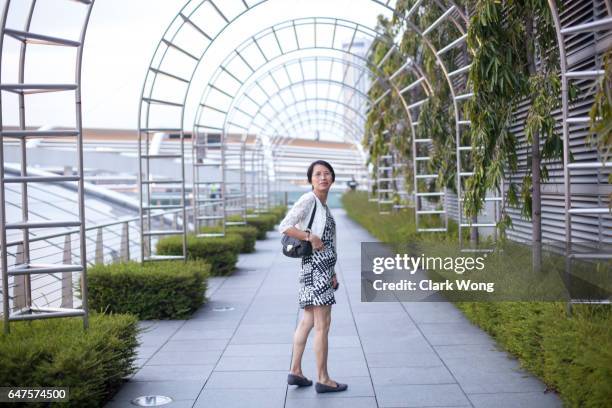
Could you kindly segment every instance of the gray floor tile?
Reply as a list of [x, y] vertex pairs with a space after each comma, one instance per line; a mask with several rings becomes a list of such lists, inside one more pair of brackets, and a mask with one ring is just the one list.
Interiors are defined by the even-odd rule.
[[495, 367], [489, 370], [475, 365], [449, 368], [466, 393], [485, 393], [508, 392], [519, 392], [542, 391], [546, 388], [544, 384], [533, 376], [523, 372], [506, 369], [502, 369]]
[[366, 357], [369, 368], [378, 367], [430, 367], [443, 364], [441, 359], [433, 351], [425, 352], [410, 352], [409, 350], [405, 352], [384, 352], [366, 353]]
[[146, 382], [159, 381], [163, 382], [168, 381], [184, 380], [189, 381], [200, 381], [203, 383], [208, 377], [212, 371], [214, 366], [212, 365], [145, 365], [132, 377], [132, 381], [139, 381]]
[[468, 406], [471, 404], [457, 384], [443, 384], [441, 385], [405, 385], [383, 386], [375, 386], [378, 403], [380, 407], [429, 407], [454, 406]]
[[377, 406], [375, 397], [351, 397], [337, 398], [321, 397], [320, 396], [310, 399], [288, 399], [285, 408], [344, 408], [348, 407], [355, 408], [376, 408]]
[[222, 353], [222, 350], [206, 351], [167, 351], [163, 350], [158, 352], [148, 361], [147, 365], [205, 365], [216, 364]]
[[151, 346], [141, 345], [137, 350], [137, 358], [142, 359], [147, 359], [149, 358], [156, 352], [160, 349], [160, 346]]
[[286, 388], [269, 388], [267, 389], [205, 389], [195, 403], [194, 408], [242, 408], [246, 407], [253, 408], [282, 408], [284, 405]]
[[194, 330], [179, 330], [172, 338], [172, 340], [187, 340], [210, 339], [227, 339], [231, 338], [234, 332], [234, 328], [224, 328], [222, 329]]
[[229, 339], [203, 339], [181, 340], [172, 339], [160, 347], [160, 351], [203, 351], [224, 350], [226, 347]]
[[560, 408], [563, 406], [558, 397], [555, 393], [531, 392], [527, 393], [505, 393], [483, 394], [467, 394], [475, 408], [486, 408], [490, 407], [503, 408]]
[[253, 388], [257, 389], [268, 388], [280, 388], [285, 389], [287, 386], [287, 370], [281, 371], [240, 371], [236, 372], [224, 371], [214, 371], [210, 377], [206, 384], [206, 389], [224, 389], [245, 388]]
[[280, 371], [285, 370], [289, 370], [290, 362], [290, 354], [286, 355], [262, 356], [222, 356], [214, 371], [249, 371], [272, 370]]
[[292, 349], [292, 344], [288, 343], [276, 344], [232, 344], [228, 345], [223, 354], [223, 356], [231, 357], [248, 356], [275, 356], [280, 354], [283, 355], [291, 355]]
[[479, 358], [483, 355], [497, 354], [502, 355], [506, 355], [511, 358], [508, 354], [496, 345], [482, 344], [473, 344], [471, 345], [436, 345], [434, 348], [441, 358]]
[[377, 386], [380, 385], [397, 385], [420, 384], [444, 384], [457, 383], [446, 367], [442, 366], [435, 366], [433, 367], [406, 367], [384, 368], [370, 368], [373, 383]]

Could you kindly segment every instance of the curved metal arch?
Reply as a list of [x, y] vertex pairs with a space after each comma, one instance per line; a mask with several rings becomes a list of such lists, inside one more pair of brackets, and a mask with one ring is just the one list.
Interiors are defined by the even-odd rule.
[[[409, 68], [414, 71], [418, 78], [424, 78], [421, 85], [426, 93], [427, 93], [431, 90], [431, 86], [428, 79], [423, 75], [423, 71], [418, 69], [416, 65], [412, 64], [409, 66], [404, 66], [403, 69]], [[390, 81], [393, 89], [402, 101], [404, 106], [408, 106], [405, 101], [402, 94], [401, 90]], [[361, 56], [356, 57], [361, 60], [368, 66], [373, 66], [378, 71], [382, 72], [379, 66], [374, 66], [365, 58]], [[412, 130], [413, 129], [411, 116], [408, 113], [408, 120]], [[223, 131], [227, 133], [227, 120], [223, 127]], [[285, 65], [281, 64], [280, 66], [275, 67], [276, 70], [280, 69]], [[237, 99], [235, 96], [231, 103]], [[248, 131], [248, 128], [243, 128], [243, 130]], [[341, 50], [334, 50], [340, 52], [344, 52]], [[198, 126], [205, 128], [208, 126]], [[300, 61], [299, 57], [296, 61]], [[201, 114], [201, 109], [200, 112], [198, 116]], [[266, 71], [266, 75], [269, 71]], [[364, 94], [368, 98], [370, 97]], [[407, 113], [409, 111], [406, 109]], [[384, 71], [382, 74], [384, 75]], [[280, 58], [281, 56], [277, 57]]]
[[[265, 103], [260, 106], [258, 112], [268, 103], [272, 101], [277, 95], [283, 93], [289, 88], [297, 86], [302, 85], [304, 81], [296, 81], [298, 82], [293, 82], [289, 85], [277, 90], [275, 94], [269, 96]], [[258, 114], [257, 112], [256, 114], [252, 116], [251, 122], [252, 123], [245, 127], [249, 130], [252, 128], [252, 124], [255, 120]], [[343, 82], [335, 81], [339, 86], [344, 87], [348, 87], [354, 90], [354, 87], [350, 86]], [[328, 82], [328, 79], [315, 79], [307, 80], [310, 82]], [[249, 90], [257, 85], [258, 80], [253, 82]], [[270, 123], [270, 119], [267, 117], [266, 127]], [[362, 94], [363, 98], [367, 101], [367, 95]], [[266, 74], [262, 76], [269, 75], [269, 71]], [[266, 126], [259, 126], [260, 129]], [[249, 94], [245, 92], [245, 96]], [[362, 66], [360, 69], [364, 69]]]
[[[469, 126], [470, 122], [460, 118], [460, 110], [457, 101], [468, 98], [470, 94], [462, 95], [458, 95], [451, 78], [453, 76], [467, 73], [471, 64], [465, 66], [458, 69], [453, 72], [449, 72], [447, 65], [441, 57], [445, 50], [447, 50], [461, 43], [461, 39], [467, 38], [467, 28], [463, 29], [458, 27], [461, 37], [439, 50], [435, 46], [427, 37], [428, 33], [436, 29], [441, 22], [455, 11], [459, 13], [464, 21], [468, 21], [459, 7], [453, 4], [445, 13], [428, 28], [422, 30], [408, 18], [405, 21], [406, 25], [412, 30], [420, 36], [423, 43], [433, 54], [450, 90], [455, 121], [455, 136], [457, 173], [456, 180], [458, 196], [457, 205], [458, 205], [459, 229], [458, 233], [460, 246], [462, 245], [462, 228], [468, 225], [462, 222], [463, 210], [461, 192], [461, 178], [469, 174], [469, 172], [461, 172], [461, 154], [464, 148], [461, 144], [461, 126]], [[486, 227], [495, 226], [495, 224], [482, 224]], [[499, 216], [496, 206], [496, 218]], [[408, 106], [405, 105], [403, 109], [408, 110]], [[476, 222], [476, 228], [481, 225]], [[401, 104], [406, 104], [403, 100]], [[503, 194], [503, 189], [499, 193]]]
[[[456, 106], [456, 102], [455, 93], [453, 85], [448, 76], [448, 70], [444, 69], [443, 68], [443, 72], [451, 89], [451, 93], [453, 97], [454, 111], [457, 112]], [[396, 86], [394, 89], [399, 96], [403, 106], [406, 112], [408, 113], [409, 109], [407, 104], [400, 91]], [[436, 49], [427, 40], [426, 42], [431, 45], [430, 49], [431, 49], [440, 65], [444, 67], [444, 62], [439, 56]], [[409, 66], [404, 66], [393, 75], [394, 76], [401, 71], [407, 68], [415, 69], [419, 76], [423, 75], [423, 70], [416, 70], [414, 63]], [[429, 92], [431, 90], [431, 86], [426, 80], [426, 84], [429, 86]], [[426, 93], [428, 92], [428, 88], [425, 88], [425, 83], [423, 86]], [[412, 122], [411, 116], [407, 115], [409, 116], [408, 121]], [[458, 117], [456, 112], [455, 117], [457, 123]], [[393, 83], [391, 78], [389, 82]], [[236, 100], [235, 96], [232, 102]], [[420, 33], [416, 28], [417, 33]], [[415, 28], [417, 26], [411, 25]], [[335, 51], [341, 51], [340, 49]]]
[[[150, 111], [151, 105], [156, 104], [179, 108], [180, 115], [178, 128], [168, 130], [178, 130], [181, 140], [181, 155], [184, 151], [184, 135], [183, 128], [186, 98], [192, 83], [193, 75], [206, 54], [210, 46], [221, 33], [241, 16], [257, 5], [262, 4], [267, 0], [263, 0], [252, 6], [243, 1], [245, 9], [230, 18], [224, 15], [222, 10], [210, 0], [206, 0], [199, 2], [192, 0], [186, 4], [167, 29], [155, 52], [146, 77], [139, 106], [139, 184], [140, 188], [139, 193], [142, 214], [142, 184], [142, 149], [141, 151], [143, 133], [148, 134], [160, 129], [153, 128], [150, 123]], [[162, 75], [187, 84], [181, 102], [160, 100], [152, 97], [158, 75]], [[167, 72], [163, 72], [160, 67], [170, 48], [195, 61], [195, 65], [188, 74], [189, 79]], [[207, 34], [193, 20], [194, 13], [203, 5], [212, 5], [214, 11], [225, 21], [220, 30], [212, 36]], [[202, 49], [199, 58], [181, 47], [174, 42], [180, 30], [187, 25], [196, 30], [201, 36], [207, 38]], [[183, 169], [181, 184], [183, 210], [185, 207], [184, 172], [184, 160], [180, 159]], [[174, 30], [168, 41], [165, 37], [174, 23], [179, 25], [178, 29]], [[148, 147], [149, 137], [145, 141], [147, 145], [147, 149], [145, 153], [148, 173], [149, 169], [149, 152]], [[153, 68], [153, 62], [157, 54], [161, 54], [161, 60], [157, 67]], [[370, 0], [392, 12], [393, 8], [376, 0]], [[183, 233], [183, 260], [185, 255], [186, 245], [186, 229]], [[143, 102], [147, 104], [147, 108], [144, 114], [145, 127], [142, 126], [143, 114], [142, 106]], [[147, 99], [145, 95], [148, 82], [152, 83]], [[144, 237], [144, 223], [141, 221], [141, 237]], [[405, 20], [408, 26], [412, 26], [406, 16]], [[445, 64], [436, 56], [443, 68]], [[153, 71], [153, 79], [149, 81], [149, 76]], [[143, 261], [144, 259], [144, 241], [142, 247]], [[185, 211], [183, 211], [183, 219], [186, 219]], [[421, 32], [417, 30], [415, 31], [422, 36]], [[449, 84], [452, 90], [452, 84], [449, 80]], [[447, 80], [448, 75], [444, 69]], [[457, 109], [455, 109], [456, 116], [457, 120]], [[147, 189], [148, 195], [151, 190]]]
[[[582, 23], [564, 27], [555, 0], [548, 0], [548, 3], [556, 33], [559, 56], [561, 83], [561, 114], [563, 142], [564, 213], [565, 224], [564, 228], [565, 254], [566, 258], [565, 271], [568, 278], [572, 273], [572, 258], [577, 255], [582, 259], [599, 260], [612, 259], [612, 254], [609, 249], [597, 248], [598, 242], [594, 247], [587, 247], [587, 252], [583, 249], [577, 252], [574, 246], [572, 228], [572, 214], [578, 214], [598, 216], [601, 224], [601, 217], [610, 213], [610, 209], [598, 200], [599, 207], [572, 207], [571, 178], [571, 170], [590, 169], [596, 171], [600, 169], [612, 168], [612, 161], [597, 160], [593, 162], [571, 162], [570, 130], [569, 126], [570, 122], [590, 124], [590, 117], [569, 117], [569, 80], [586, 79], [597, 81], [605, 75], [605, 70], [601, 69], [584, 71], [579, 68], [571, 70], [567, 59], [566, 38], [579, 33], [592, 33], [602, 30], [612, 31], [612, 1], [604, 0], [607, 16], [598, 18], [595, 14], [592, 22]], [[605, 304], [610, 304], [610, 299], [595, 299], [581, 300], [570, 297], [566, 306], [567, 313], [571, 315], [574, 303]], [[595, 60], [603, 54], [606, 50], [595, 52]]]
[[[419, 77], [418, 75], [423, 73], [419, 71], [418, 70], [418, 66], [414, 64], [411, 68], [415, 70], [417, 78], [419, 78], [423, 82], [422, 86], [425, 93], [429, 94], [431, 90], [431, 86], [428, 82], [428, 80], [425, 76]], [[412, 126], [411, 119], [411, 118], [409, 115], [408, 121]], [[278, 67], [274, 69], [281, 69], [281, 67]], [[367, 94], [362, 96], [367, 97]], [[238, 103], [236, 103], [236, 105], [241, 105]], [[256, 85], [251, 85], [251, 87], [252, 87]], [[355, 141], [356, 144], [359, 141]], [[268, 99], [271, 100], [272, 98]], [[397, 93], [400, 94], [400, 92]]]
[[[348, 110], [365, 122], [366, 119], [363, 113], [346, 104], [337, 102], [336, 100], [324, 98], [303, 98], [292, 101], [292, 103], [288, 104], [281, 114], [284, 114], [288, 110], [297, 106], [304, 105], [307, 107], [308, 102], [321, 101], [325, 101], [337, 106], [343, 107]], [[278, 126], [274, 126], [273, 122], [279, 121], [287, 118], [279, 115], [278, 117], [270, 118], [270, 121], [266, 121], [263, 125], [256, 125], [262, 130], [269, 128], [274, 129], [278, 135], [280, 135]], [[310, 109], [306, 110], [297, 111], [297, 114], [306, 114], [316, 109]], [[335, 112], [341, 115], [336, 109], [334, 110], [323, 108], [323, 111], [328, 111]], [[293, 126], [288, 126], [287, 131], [298, 130]], [[353, 123], [354, 126], [360, 128], [358, 125]]]
[[[265, 62], [256, 67], [252, 64], [247, 63], [251, 72], [245, 77], [237, 78], [237, 73], [231, 73], [222, 64], [213, 75], [209, 84], [203, 93], [196, 117], [196, 123], [201, 126], [202, 106], [206, 107], [208, 98], [213, 89], [227, 96], [230, 100], [229, 104], [225, 107], [211, 106], [209, 108], [214, 111], [222, 113], [225, 112], [230, 112], [237, 98], [236, 95], [242, 94], [244, 89], [253, 76], [262, 71], [267, 72], [282, 69], [285, 64], [280, 64], [273, 68], [269, 68], [270, 64], [279, 59], [291, 54], [320, 49], [342, 53], [344, 55], [348, 55], [361, 61], [370, 68], [373, 75], [378, 81], [386, 82], [388, 78], [379, 66], [370, 63], [368, 59], [358, 54], [351, 52], [352, 46], [347, 50], [340, 48], [326, 47], [317, 45], [313, 47], [302, 47], [290, 50], [284, 50], [279, 54], [270, 58], [266, 57]], [[216, 86], [216, 82], [222, 73], [226, 73], [240, 84], [239, 89], [231, 93]], [[317, 26], [317, 18], [302, 19], [288, 20], [278, 25], [284, 25], [301, 21], [305, 21], [305, 24]], [[327, 21], [344, 22], [352, 24], [355, 31], [366, 28], [366, 27], [348, 20], [334, 19], [324, 19]], [[239, 58], [244, 61], [244, 57], [240, 54], [235, 55], [231, 52], [224, 60], [226, 64]], [[243, 48], [252, 44], [255, 37], [252, 37], [238, 46]], [[276, 25], [260, 31], [266, 33], [275, 33]], [[393, 44], [393, 39], [387, 36], [381, 35], [379, 37], [384, 37], [389, 44]], [[423, 73], [415, 72], [418, 77]], [[211, 126], [211, 128], [217, 128], [217, 126]], [[328, 22], [325, 24], [332, 24]], [[375, 39], [378, 37], [371, 37]]]
[[[148, 95], [150, 99], [152, 95], [156, 80], [158, 75], [165, 75], [169, 74], [153, 67], [153, 63], [156, 59], [156, 55], [161, 54], [159, 67], [171, 48], [195, 59], [197, 64], [192, 71], [189, 80], [171, 75], [170, 76], [189, 85], [181, 104], [176, 105], [181, 108], [180, 131], [182, 136], [183, 129], [184, 111], [185, 100], [195, 72], [212, 43], [217, 39], [220, 34], [251, 9], [263, 3], [268, 0], [263, 0], [251, 6], [244, 2], [245, 9], [235, 15], [228, 18], [219, 7], [211, 0], [191, 0], [184, 6], [166, 30], [159, 43], [149, 65], [149, 69], [143, 85], [143, 90], [139, 108], [139, 141], [143, 131], [148, 131], [148, 129], [143, 129], [141, 125], [142, 113], [142, 103], [144, 99], [146, 84], [151, 81], [151, 90]], [[219, 31], [213, 34], [208, 34], [191, 19], [203, 5], [212, 5], [215, 12], [225, 20], [225, 23]], [[206, 43], [201, 52], [199, 58], [182, 49], [173, 42], [184, 27], [188, 27], [193, 30], [194, 29], [206, 39]], [[394, 8], [387, 3], [383, 3], [377, 0], [371, 0], [372, 2], [381, 6], [389, 11], [394, 12]], [[149, 111], [147, 108], [146, 119], [147, 127], [149, 124]], [[149, 81], [149, 76], [153, 71], [153, 80]], [[465, 19], [460, 9], [456, 7], [460, 15]], [[149, 101], [146, 102], [158, 103], [160, 101]], [[179, 26], [174, 30], [170, 30], [177, 25]], [[407, 21], [408, 15], [403, 19]], [[454, 16], [450, 17], [454, 22]], [[166, 39], [168, 35], [170, 39]]]
[[[323, 118], [327, 118], [331, 117], [344, 119], [343, 115], [335, 111], [328, 110], [308, 109], [307, 110], [295, 113], [285, 118], [292, 123], [289, 129], [298, 130], [301, 124], [308, 123], [312, 123], [313, 121], [319, 121], [320, 117], [314, 115], [315, 113], [320, 115]], [[350, 134], [362, 136], [361, 128], [353, 123], [345, 127], [354, 130]], [[274, 138], [271, 142], [282, 139], [288, 139], [280, 137], [277, 131], [271, 134]], [[357, 143], [359, 140], [352, 140], [351, 142]], [[270, 134], [263, 134], [266, 136], [270, 136]]]
[[[273, 72], [290, 67], [295, 64], [300, 64], [303, 59], [297, 58], [279, 66], [275, 67], [275, 71], [267, 71], [255, 80], [251, 81], [249, 87], [245, 89], [241, 95], [237, 97], [237, 101], [234, 105], [234, 110], [228, 113], [226, 121], [227, 124], [233, 124], [232, 120], [236, 110], [246, 113], [241, 108], [241, 107], [246, 98], [251, 101], [254, 105], [259, 106], [258, 111], [252, 116], [256, 116], [266, 106], [271, 104], [272, 100], [276, 95], [288, 91], [293, 92], [292, 87], [298, 85], [302, 85], [308, 83], [323, 82], [323, 78], [314, 78], [303, 81], [294, 81], [294, 78], [288, 77], [291, 82], [290, 85], [276, 90], [274, 94], [270, 94], [266, 93], [266, 101], [261, 105], [251, 96], [252, 92], [256, 88], [263, 92], [264, 90], [260, 82], [268, 79]], [[344, 82], [325, 79], [329, 82], [333, 81], [334, 84], [345, 88], [349, 87], [352, 92], [367, 101], [369, 97], [357, 88]], [[318, 61], [335, 63], [344, 61], [337, 58], [324, 58], [320, 59], [312, 57], [308, 57], [306, 61]], [[368, 72], [365, 68], [357, 64], [349, 64], [351, 68], [362, 70], [362, 72]], [[199, 126], [206, 127], [200, 123], [198, 123]]]
[[[324, 79], [309, 79], [304, 81], [300, 81], [283, 88], [276, 93], [270, 96], [274, 99], [279, 93], [284, 92], [292, 88], [301, 86], [309, 84], [317, 84], [322, 83], [335, 85], [341, 88], [345, 89], [356, 90], [359, 96], [365, 99], [367, 98], [367, 95], [353, 87], [348, 85], [345, 83], [337, 81]], [[261, 126], [257, 124], [254, 124], [254, 122], [257, 117], [262, 115], [261, 112], [264, 107], [270, 105], [267, 103], [265, 103], [260, 106], [249, 124], [248, 130], [255, 126], [261, 129]], [[228, 125], [234, 123], [228, 122]], [[313, 99], [319, 99], [318, 97]], [[285, 104], [284, 108], [287, 106]], [[280, 115], [280, 111], [278, 114]]]

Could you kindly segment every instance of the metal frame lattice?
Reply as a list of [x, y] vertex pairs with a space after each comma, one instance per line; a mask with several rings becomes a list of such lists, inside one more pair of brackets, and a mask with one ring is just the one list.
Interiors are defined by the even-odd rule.
[[[11, 321], [82, 316], [84, 328], [88, 328], [88, 307], [86, 250], [83, 173], [83, 143], [81, 101], [81, 72], [84, 41], [94, 0], [78, 0], [79, 5], [74, 7], [83, 7], [84, 16], [78, 41], [29, 31], [36, 9], [37, 1], [30, 2], [23, 29], [7, 28], [7, 20], [12, 4], [10, 0], [6, 0], [0, 22], [0, 68], [5, 68], [7, 61], [2, 55], [7, 37], [20, 42], [20, 47], [17, 83], [7, 83], [0, 79], [0, 91], [18, 95], [19, 115], [19, 128], [15, 130], [5, 130], [0, 112], [0, 242], [2, 261], [2, 288], [4, 332], [9, 334]], [[77, 164], [76, 175], [52, 176], [28, 176], [26, 144], [29, 137], [43, 138], [66, 137], [74, 138], [76, 145]], [[28, 185], [34, 183], [52, 183], [54, 182], [76, 182], [78, 187], [78, 219], [65, 221], [51, 220], [30, 220]], [[26, 66], [26, 53], [30, 44], [49, 46], [68, 47], [76, 50], [75, 65], [75, 82], [67, 84], [47, 83], [27, 83], [25, 78]], [[26, 95], [45, 93], [74, 92], [75, 125], [73, 129], [59, 130], [36, 130], [26, 125]], [[80, 253], [80, 262], [75, 264], [70, 261], [70, 256], [61, 264], [40, 264], [32, 262], [30, 252], [30, 230], [54, 229], [74, 226], [79, 237]], [[31, 275], [49, 275], [62, 274], [62, 279], [71, 279], [73, 273], [81, 273], [81, 308], [38, 306], [33, 303], [32, 296]], [[6, 178], [4, 171], [4, 142], [9, 139], [19, 139], [21, 148], [21, 171], [19, 176]], [[21, 185], [21, 221], [9, 222], [6, 217], [5, 186], [10, 183]], [[8, 266], [7, 230], [22, 230], [23, 237], [19, 247], [23, 251], [14, 266]], [[19, 286], [25, 289], [25, 305], [13, 312], [10, 305], [9, 278], [20, 282]], [[0, 106], [2, 106], [2, 94], [0, 94]]]

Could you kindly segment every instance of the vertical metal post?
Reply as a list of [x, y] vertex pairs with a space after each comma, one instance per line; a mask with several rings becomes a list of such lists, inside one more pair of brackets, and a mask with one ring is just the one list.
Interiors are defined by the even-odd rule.
[[[62, 293], [61, 308], [73, 308], [73, 298], [72, 279], [73, 275], [72, 272], [62, 272], [61, 281], [61, 289]], [[65, 238], [63, 254], [63, 263], [67, 265], [72, 263], [71, 234], [66, 234]]]
[[103, 247], [103, 233], [102, 228], [97, 228], [96, 242], [95, 263], [98, 264], [103, 264], [104, 262]]
[[[14, 309], [19, 310], [27, 307], [27, 295], [24, 275], [17, 275], [13, 277], [14, 282], [13, 297], [13, 305]], [[16, 258], [15, 263], [19, 265], [23, 263], [25, 259], [24, 254], [24, 249], [23, 244], [18, 244], [16, 252]], [[5, 295], [8, 297], [8, 290]]]
[[122, 225], [121, 243], [120, 254], [120, 260], [127, 262], [130, 260], [130, 250], [129, 245], [130, 247], [129, 232], [129, 223], [125, 221]]

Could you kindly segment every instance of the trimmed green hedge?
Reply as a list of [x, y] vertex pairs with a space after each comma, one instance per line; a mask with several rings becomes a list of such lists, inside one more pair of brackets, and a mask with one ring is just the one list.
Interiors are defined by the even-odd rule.
[[[558, 392], [566, 405], [578, 407], [593, 407], [608, 406], [612, 400], [612, 311], [608, 305], [574, 305], [572, 317], [568, 317], [565, 311], [566, 304], [561, 302], [456, 302], [457, 307], [473, 322], [492, 335], [500, 345], [518, 358], [522, 366], [541, 378], [551, 388]], [[394, 243], [457, 241], [456, 226], [447, 233], [427, 234], [416, 234], [412, 211], [404, 211], [380, 217], [376, 203], [369, 203], [365, 192], [348, 192], [342, 196], [342, 204], [350, 217], [383, 242]]]
[[206, 301], [204, 297], [207, 285], [207, 280], [210, 270], [210, 265], [202, 261], [166, 261], [162, 262], [150, 262], [142, 264], [137, 262], [117, 263], [106, 265], [96, 265], [88, 269], [89, 305], [92, 310], [134, 314], [143, 320], [176, 319], [185, 319], [201, 306]]
[[[258, 229], [252, 226], [246, 225], [237, 225], [233, 226], [226, 226], [226, 234], [238, 235], [242, 237], [243, 243], [239, 253], [251, 253], [255, 251], [255, 246], [258, 233]], [[200, 231], [203, 233], [217, 233], [222, 231], [222, 227], [201, 227]]]
[[[240, 235], [229, 234], [224, 237], [219, 237], [199, 238], [192, 234], [187, 236], [187, 256], [191, 259], [200, 259], [205, 261], [211, 265], [210, 275], [215, 276], [223, 276], [231, 273], [234, 269], [238, 258], [238, 254], [243, 245], [243, 239]], [[181, 255], [183, 250], [182, 243], [182, 236], [171, 236], [160, 239], [157, 243], [156, 249], [158, 254], [163, 255]]]
[[[104, 315], [92, 313], [89, 318], [89, 330], [83, 330], [82, 318], [45, 319], [25, 322], [11, 322], [11, 334], [0, 336], [0, 384], [4, 386], [25, 387], [69, 387], [69, 403], [54, 403], [53, 406], [74, 407], [101, 407], [107, 402], [123, 383], [123, 378], [132, 374], [135, 370], [134, 363], [136, 358], [138, 327], [136, 317], [131, 315]], [[28, 403], [27, 406], [38, 407], [49, 406], [49, 403]]]
[[[273, 230], [276, 223], [276, 216], [272, 214], [261, 213], [256, 216], [251, 215], [246, 218], [247, 225], [257, 228], [258, 232], [257, 236], [257, 240], [261, 240], [266, 239], [266, 235], [267, 231]], [[242, 217], [239, 215], [235, 215], [228, 217], [228, 221], [243, 221]]]
[[268, 211], [276, 217], [276, 223], [279, 223], [284, 217], [287, 211], [287, 207], [283, 205], [280, 205], [269, 208], [271, 209]]

